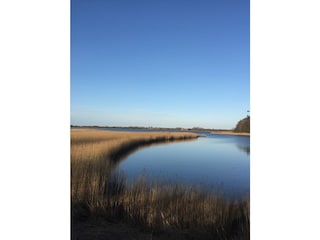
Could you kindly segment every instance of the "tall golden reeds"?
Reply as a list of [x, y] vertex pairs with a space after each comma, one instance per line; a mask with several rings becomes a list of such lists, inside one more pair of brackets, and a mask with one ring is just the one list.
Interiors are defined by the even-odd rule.
[[230, 237], [238, 239], [248, 239], [250, 222], [249, 203], [249, 198], [231, 202], [221, 196], [208, 193], [192, 186], [185, 186], [181, 185], [155, 182], [148, 182], [143, 178], [131, 184], [127, 184], [124, 174], [115, 170], [118, 161], [124, 156], [142, 146], [163, 142], [196, 138], [198, 134], [179, 132], [121, 132], [94, 130], [71, 130], [71, 190], [72, 224], [77, 224], [78, 221], [89, 220], [93, 218], [101, 217], [105, 219], [122, 220], [153, 232], [180, 229], [199, 229], [211, 233], [212, 237], [225, 238]]

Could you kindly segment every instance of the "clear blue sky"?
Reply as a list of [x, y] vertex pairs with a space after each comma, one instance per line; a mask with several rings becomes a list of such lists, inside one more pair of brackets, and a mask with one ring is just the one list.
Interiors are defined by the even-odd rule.
[[76, 125], [178, 127], [231, 128], [235, 127], [237, 121], [246, 116], [250, 106], [250, 4], [249, 0], [98, 0], [71, 0], [71, 124]]

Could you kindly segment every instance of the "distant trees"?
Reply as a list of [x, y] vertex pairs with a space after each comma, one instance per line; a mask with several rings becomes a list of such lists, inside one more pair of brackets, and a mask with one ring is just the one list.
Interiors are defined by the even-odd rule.
[[245, 132], [250, 133], [250, 117], [248, 114], [247, 117], [243, 119], [238, 122], [235, 129], [234, 128], [234, 132]]

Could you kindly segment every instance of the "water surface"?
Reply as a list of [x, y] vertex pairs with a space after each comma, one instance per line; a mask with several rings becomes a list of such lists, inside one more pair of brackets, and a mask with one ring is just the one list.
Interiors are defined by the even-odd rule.
[[244, 136], [220, 135], [214, 135], [206, 133], [207, 137], [201, 137], [194, 141], [180, 142], [153, 146], [141, 149], [130, 155], [120, 163], [118, 169], [124, 171], [129, 182], [133, 181], [142, 175], [146, 175], [149, 180], [167, 180], [171, 182], [197, 185], [201, 185], [207, 189], [222, 190], [227, 195], [242, 195], [250, 192], [250, 137]]

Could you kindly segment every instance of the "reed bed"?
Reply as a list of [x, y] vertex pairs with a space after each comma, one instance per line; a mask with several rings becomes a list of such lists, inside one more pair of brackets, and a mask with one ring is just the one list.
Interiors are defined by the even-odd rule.
[[194, 186], [187, 186], [171, 183], [149, 182], [143, 177], [131, 184], [127, 184], [124, 173], [115, 171], [118, 162], [123, 157], [142, 146], [178, 140], [186, 140], [198, 137], [195, 133], [169, 132], [145, 132], [141, 133], [104, 131], [98, 130], [71, 130], [71, 190], [72, 224], [93, 219], [104, 219], [110, 221], [123, 221], [154, 233], [168, 232], [182, 229], [190, 231], [197, 230], [208, 232], [210, 236], [219, 239], [249, 239], [250, 217], [249, 197], [234, 201], [230, 201], [219, 194], [210, 194]]

